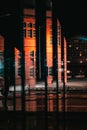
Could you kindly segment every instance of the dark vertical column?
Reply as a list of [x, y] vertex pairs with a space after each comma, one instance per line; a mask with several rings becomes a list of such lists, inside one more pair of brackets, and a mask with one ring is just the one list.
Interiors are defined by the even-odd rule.
[[62, 68], [63, 72], [62, 70], [62, 75], [63, 89], [63, 112], [65, 112], [65, 74], [64, 71], [65, 73], [64, 69], [65, 69], [64, 63], [65, 65], [64, 60], [64, 37], [62, 29], [61, 31], [61, 58], [62, 64]]
[[48, 130], [48, 120], [47, 107], [48, 109], [47, 101], [48, 103], [47, 99], [48, 101], [47, 96], [47, 65], [46, 50], [46, 0], [41, 0], [43, 1], [37, 0], [36, 1], [36, 55], [37, 59], [36, 57], [37, 62], [36, 60], [37, 66], [36, 64], [37, 69], [37, 73], [36, 77], [37, 75], [37, 80], [42, 81], [46, 82], [45, 83], [45, 126], [46, 124], [45, 129]]
[[20, 34], [21, 32], [20, 36], [21, 34], [20, 39], [20, 45], [21, 43], [20, 49], [22, 62], [21, 63], [21, 78], [22, 92], [22, 110], [25, 111], [25, 55], [24, 48], [24, 44], [23, 40], [24, 42], [23, 37], [23, 13], [20, 19], [21, 21], [20, 20], [21, 27], [20, 25], [21, 30]]
[[66, 119], [65, 109], [66, 105], [65, 107], [65, 68], [64, 64], [65, 66], [64, 59], [64, 41], [63, 28], [61, 31], [61, 58], [62, 64], [62, 68], [63, 72], [62, 70], [62, 75], [63, 89], [63, 101], [62, 99], [63, 103], [62, 101], [63, 105], [63, 111], [62, 109], [63, 113], [63, 129], [65, 130], [66, 128], [66, 121], [65, 117]]
[[57, 38], [57, 1], [56, 0], [52, 0], [52, 38], [53, 42], [52, 40], [53, 50], [53, 78], [55, 79], [53, 79], [56, 83], [56, 107], [57, 105], [56, 109], [58, 112], [58, 51], [57, 47], [58, 49]]
[[36, 7], [35, 5], [36, 9], [35, 7], [36, 11], [36, 71], [37, 81], [43, 81], [44, 79], [44, 58], [46, 61], [46, 37], [45, 39], [46, 31], [46, 4], [45, 0], [44, 1], [42, 0], [43, 1], [37, 0], [36, 1], [36, 5], [35, 3]]
[[[9, 89], [11, 85], [12, 87], [13, 85], [15, 91], [15, 56], [14, 47], [14, 42], [13, 41], [9, 41], [9, 45], [7, 46], [11, 46], [7, 48], [9, 48], [8, 52], [9, 51], [7, 55], [8, 55], [10, 61], [9, 64], [10, 62], [9, 66], [10, 64], [9, 73]], [[16, 103], [16, 96], [14, 90], [13, 96], [13, 105], [12, 103], [13, 107], [14, 112], [15, 111]], [[7, 49], [6, 48], [6, 50], [7, 50]], [[5, 50], [5, 52], [6, 52], [6, 51]], [[7, 57], [7, 59], [8, 59], [8, 58]], [[6, 59], [6, 61], [7, 61], [7, 60]]]
[[36, 2], [35, 6], [36, 4], [35, 9], [36, 13], [35, 11], [36, 15], [35, 13], [36, 17], [36, 78], [38, 82], [41, 78], [41, 65], [40, 58], [38, 57], [42, 57], [40, 55], [40, 50], [39, 52], [40, 48], [40, 25], [41, 27], [40, 22], [40, 18], [39, 20], [40, 16], [40, 13], [39, 15], [40, 9], [39, 4], [39, 0], [34, 1]]
[[[22, 108], [24, 111], [25, 107], [25, 101], [24, 97], [25, 93], [24, 94], [25, 79], [24, 62], [24, 55], [23, 38], [23, 7], [24, 3], [23, 5], [23, 0], [22, 1], [20, 0], [19, 1], [15, 0], [11, 1], [13, 0], [9, 0], [7, 1], [3, 1], [3, 5], [2, 3], [3, 8], [2, 8], [0, 13], [1, 13], [3, 17], [2, 16], [2, 20], [0, 20], [0, 23], [2, 23], [2, 27], [0, 26], [2, 32], [5, 37], [5, 52], [4, 54], [5, 60], [4, 64], [5, 62], [5, 85], [4, 89], [5, 95], [5, 108], [6, 106], [6, 100], [7, 100], [6, 98], [8, 94], [9, 86], [15, 84], [13, 83], [14, 81], [14, 76], [11, 75], [13, 70], [12, 66], [14, 65], [12, 65], [13, 59], [11, 62], [11, 60], [13, 56], [14, 47], [12, 46], [15, 46], [19, 48], [22, 54], [22, 59], [23, 63], [22, 68], [22, 78], [21, 76], [22, 84], [22, 102], [23, 100], [22, 104]], [[4, 8], [4, 3], [6, 3], [6, 8]], [[1, 4], [0, 6], [1, 8]]]
[[11, 64], [11, 45], [10, 47], [9, 42], [5, 36], [5, 44], [4, 48], [5, 46], [4, 51], [5, 49], [4, 54], [4, 76], [5, 82], [3, 91], [4, 99], [4, 109], [7, 110], [7, 99], [9, 88], [9, 87], [11, 84], [10, 70]]
[[21, 97], [22, 101], [21, 99], [22, 103], [21, 101], [22, 105], [21, 103], [22, 107], [22, 112], [21, 110], [22, 114], [21, 112], [22, 116], [22, 123], [21, 121], [22, 125], [21, 123], [22, 127], [22, 130], [24, 130], [25, 129], [26, 130], [26, 113], [25, 114], [26, 109], [26, 105], [24, 104], [26, 104], [25, 97], [25, 56], [24, 45], [23, 30], [23, 26], [24, 12], [24, 0], [20, 0], [19, 9], [18, 18], [19, 16], [19, 38], [18, 42], [19, 40], [19, 45], [18, 46], [21, 56], [21, 76], [20, 74], [21, 82], [21, 91], [22, 89], [21, 93]]
[[4, 74], [5, 84], [3, 92], [4, 96], [4, 106], [5, 110], [6, 110], [8, 106], [7, 103], [8, 95], [9, 91], [9, 87], [11, 86], [15, 86], [15, 73], [14, 58], [14, 44], [10, 42], [12, 41], [9, 41], [9, 38], [5, 37], [5, 44], [4, 48], [5, 46], [4, 51], [5, 49], [4, 54]]
[[18, 37], [19, 35], [18, 39], [18, 43], [19, 45], [16, 44], [16, 45], [18, 48], [20, 52], [21, 56], [21, 76], [20, 74], [21, 80], [21, 91], [22, 89], [21, 93], [22, 105], [21, 103], [22, 107], [22, 112], [21, 110], [22, 114], [21, 112], [22, 116], [22, 123], [21, 121], [22, 125], [21, 123], [22, 127], [22, 130], [24, 130], [25, 129], [26, 130], [26, 112], [25, 114], [26, 108], [25, 102], [26, 104], [25, 97], [25, 57], [24, 44], [23, 29], [23, 23], [24, 19], [23, 21], [24, 17], [24, 0], [20, 0], [18, 4], [19, 5], [18, 18], [19, 18], [18, 21], [19, 19], [18, 23], [19, 21], [18, 26]]

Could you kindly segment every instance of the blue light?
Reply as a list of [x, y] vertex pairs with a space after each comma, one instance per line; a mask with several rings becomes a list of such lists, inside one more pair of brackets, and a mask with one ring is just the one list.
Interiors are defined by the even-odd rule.
[[82, 40], [87, 41], [87, 38], [85, 37], [81, 37], [78, 39]]
[[0, 69], [4, 68], [4, 63], [2, 62], [0, 62]]

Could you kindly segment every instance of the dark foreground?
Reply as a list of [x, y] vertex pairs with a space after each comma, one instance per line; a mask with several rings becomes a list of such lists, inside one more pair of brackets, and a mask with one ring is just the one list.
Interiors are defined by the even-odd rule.
[[0, 130], [87, 130], [87, 113], [85, 112], [69, 112], [65, 113], [51, 112], [48, 113], [44, 112], [22, 112], [24, 111], [20, 112], [14, 112], [8, 111], [10, 112], [3, 111], [1, 112], [0, 113]]

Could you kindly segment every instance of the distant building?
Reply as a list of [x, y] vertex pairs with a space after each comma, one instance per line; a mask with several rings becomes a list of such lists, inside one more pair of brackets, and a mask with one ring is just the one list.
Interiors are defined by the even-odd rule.
[[68, 74], [67, 73], [67, 78], [87, 78], [87, 37], [85, 36], [75, 36], [77, 37], [73, 37], [68, 40], [67, 41], [67, 62], [68, 62], [67, 66], [67, 70]]
[[[30, 85], [33, 86], [37, 83], [36, 78], [36, 38], [35, 21], [35, 10], [33, 9], [24, 9], [24, 17], [23, 28], [24, 40], [24, 44], [25, 60], [25, 81], [26, 85]], [[46, 39], [47, 55], [47, 60], [48, 74], [47, 78], [48, 84], [51, 84], [53, 79], [52, 68], [53, 67], [52, 62], [52, 18], [51, 20], [52, 16], [51, 11], [47, 11], [46, 16], [47, 17], [46, 22]], [[66, 40], [64, 36], [64, 69], [63, 71], [62, 65], [63, 63], [61, 57], [62, 59], [61, 52], [61, 45], [62, 47], [61, 38], [61, 25], [59, 21], [58, 22], [58, 36], [57, 34], [58, 42], [58, 81], [61, 82], [62, 82], [62, 73], [64, 70], [65, 78], [65, 82], [67, 82], [67, 64], [66, 45]], [[20, 70], [21, 62], [21, 55], [20, 51], [16, 48], [15, 49], [15, 74], [16, 84], [19, 85], [21, 84], [21, 78], [20, 80], [21, 72], [21, 68]], [[0, 47], [0, 55], [4, 55], [1, 53], [4, 52], [4, 47], [2, 52], [2, 47]], [[2, 64], [1, 57], [0, 59], [0, 65]], [[0, 46], [2, 45], [1, 42], [2, 42], [0, 39]], [[3, 41], [3, 46], [4, 46], [4, 42]], [[2, 76], [1, 74], [0, 72], [0, 76]], [[4, 64], [3, 65], [4, 67]]]

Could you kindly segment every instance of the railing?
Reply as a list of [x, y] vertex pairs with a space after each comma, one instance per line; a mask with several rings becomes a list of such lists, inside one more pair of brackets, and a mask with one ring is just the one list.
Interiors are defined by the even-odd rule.
[[[85, 90], [79, 90], [73, 89], [73, 90], [69, 88], [68, 88], [65, 93], [65, 98], [63, 97], [63, 95], [64, 97], [63, 92], [61, 88], [58, 94], [58, 100], [59, 104], [58, 108], [58, 112], [63, 112], [63, 110], [65, 110], [65, 112], [87, 112], [87, 92], [86, 88]], [[28, 112], [39, 112], [37, 111], [44, 112], [45, 110], [45, 90], [41, 89], [36, 90], [34, 89], [30, 89], [32, 90], [27, 90], [25, 94], [25, 111]], [[8, 94], [7, 101], [7, 111], [14, 111], [14, 106], [15, 108], [15, 111], [22, 111], [22, 107], [21, 92], [16, 92], [15, 101], [15, 107], [14, 105], [13, 100], [14, 102], [14, 94], [15, 93], [11, 92]], [[48, 107], [47, 110], [49, 112], [56, 112], [56, 89], [50, 89], [49, 91], [48, 89], [47, 100]], [[4, 96], [3, 96], [0, 91], [0, 110], [4, 111], [4, 103], [3, 105], [5, 98], [4, 100]], [[65, 99], [65, 104], [63, 104], [63, 98]], [[65, 109], [63, 109], [64, 107]]]

